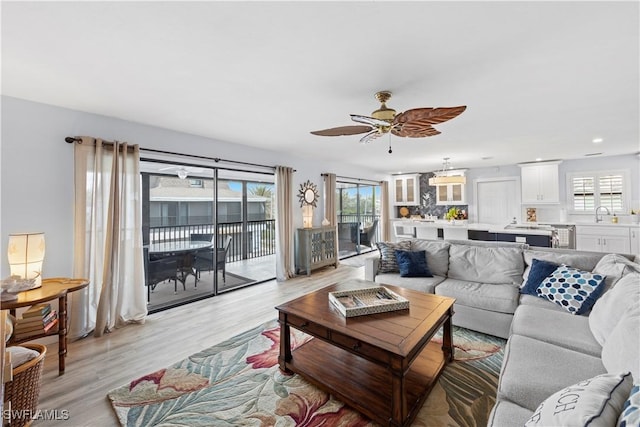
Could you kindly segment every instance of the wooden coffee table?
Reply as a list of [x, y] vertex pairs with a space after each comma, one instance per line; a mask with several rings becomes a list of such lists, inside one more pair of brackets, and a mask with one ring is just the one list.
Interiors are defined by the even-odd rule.
[[[281, 331], [279, 365], [283, 371], [297, 373], [380, 424], [392, 426], [407, 426], [414, 419], [446, 364], [453, 360], [452, 334], [451, 323], [454, 299], [387, 285], [383, 285], [410, 300], [410, 309], [346, 318], [329, 302], [328, 292], [379, 286], [371, 282], [354, 279], [318, 290], [278, 306]], [[292, 351], [290, 332], [291, 327], [316, 337]], [[444, 334], [442, 346], [430, 340], [442, 326]]]

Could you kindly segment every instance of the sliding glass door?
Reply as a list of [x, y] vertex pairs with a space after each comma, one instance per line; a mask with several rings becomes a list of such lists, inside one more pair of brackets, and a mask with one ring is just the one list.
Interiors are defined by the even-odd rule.
[[380, 235], [380, 210], [381, 190], [379, 185], [365, 184], [337, 180], [336, 187], [337, 214], [338, 222], [339, 252], [340, 259], [374, 250]]
[[157, 311], [275, 278], [275, 244], [274, 175], [183, 164], [169, 164], [165, 162], [141, 161], [143, 192], [143, 231], [149, 311]]

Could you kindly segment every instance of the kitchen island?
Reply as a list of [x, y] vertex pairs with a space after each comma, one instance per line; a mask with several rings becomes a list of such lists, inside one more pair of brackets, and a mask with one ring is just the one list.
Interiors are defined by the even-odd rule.
[[507, 224], [503, 225], [474, 223], [469, 223], [465, 220], [454, 220], [450, 221], [440, 220], [397, 219], [392, 221], [397, 236], [452, 240], [462, 240], [466, 239], [473, 240], [500, 241], [526, 243], [532, 246], [549, 247], [554, 246], [555, 231], [553, 227], [534, 224]]

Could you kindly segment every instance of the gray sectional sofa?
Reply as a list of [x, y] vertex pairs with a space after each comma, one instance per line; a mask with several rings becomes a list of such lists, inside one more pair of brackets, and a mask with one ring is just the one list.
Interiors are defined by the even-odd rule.
[[[428, 268], [434, 277], [400, 277], [400, 273], [380, 271], [381, 265], [390, 268], [378, 258], [369, 258], [365, 264], [365, 279], [382, 284], [390, 284], [455, 298], [453, 324], [459, 326], [508, 339], [496, 398], [489, 425], [497, 427], [531, 425], [616, 425], [625, 400], [629, 399], [633, 384], [640, 384], [640, 264], [637, 256], [530, 247], [525, 244], [493, 242], [410, 239], [400, 243], [402, 250], [425, 251]], [[606, 276], [604, 290], [590, 310], [583, 314], [571, 314], [566, 308], [537, 295], [521, 294], [521, 288], [527, 283], [534, 259], [567, 265], [585, 272], [591, 272]], [[582, 417], [589, 422], [572, 424], [560, 416]], [[626, 425], [640, 425], [640, 408], [631, 419]], [[633, 389], [636, 409], [640, 404], [640, 392], [637, 386]], [[610, 391], [597, 398], [593, 396], [592, 389]]]

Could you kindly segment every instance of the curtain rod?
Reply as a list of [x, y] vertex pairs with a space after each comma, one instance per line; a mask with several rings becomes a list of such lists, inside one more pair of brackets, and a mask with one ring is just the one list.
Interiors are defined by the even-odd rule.
[[[162, 154], [173, 155], [178, 156], [182, 156], [207, 160], [211, 160], [217, 163], [222, 162], [258, 167], [267, 168], [275, 170], [274, 166], [263, 165], [259, 164], [239, 161], [229, 160], [224, 159], [205, 156], [188, 154], [153, 149], [143, 148], [141, 146], [140, 151]], [[82, 138], [66, 137], [65, 140], [68, 143], [74, 143], [72, 142], [82, 143]], [[103, 141], [106, 145], [113, 145], [113, 142]]]
[[[76, 142], [80, 144], [82, 143], [82, 139], [80, 138], [66, 137], [65, 140], [67, 143], [71, 143]], [[114, 146], [115, 144], [114, 142], [110, 141], [103, 140], [101, 144], [108, 146]], [[130, 145], [127, 146], [127, 151], [129, 152], [133, 152], [134, 148], [134, 146]], [[122, 146], [120, 146], [118, 150], [122, 150]]]
[[[370, 183], [376, 183], [378, 184], [384, 182], [382, 181], [378, 181], [360, 178], [348, 177], [344, 176], [340, 176], [336, 175], [336, 178], [348, 179], [358, 181], [367, 181]], [[323, 173], [320, 175], [324, 177], [328, 176], [328, 173]]]

